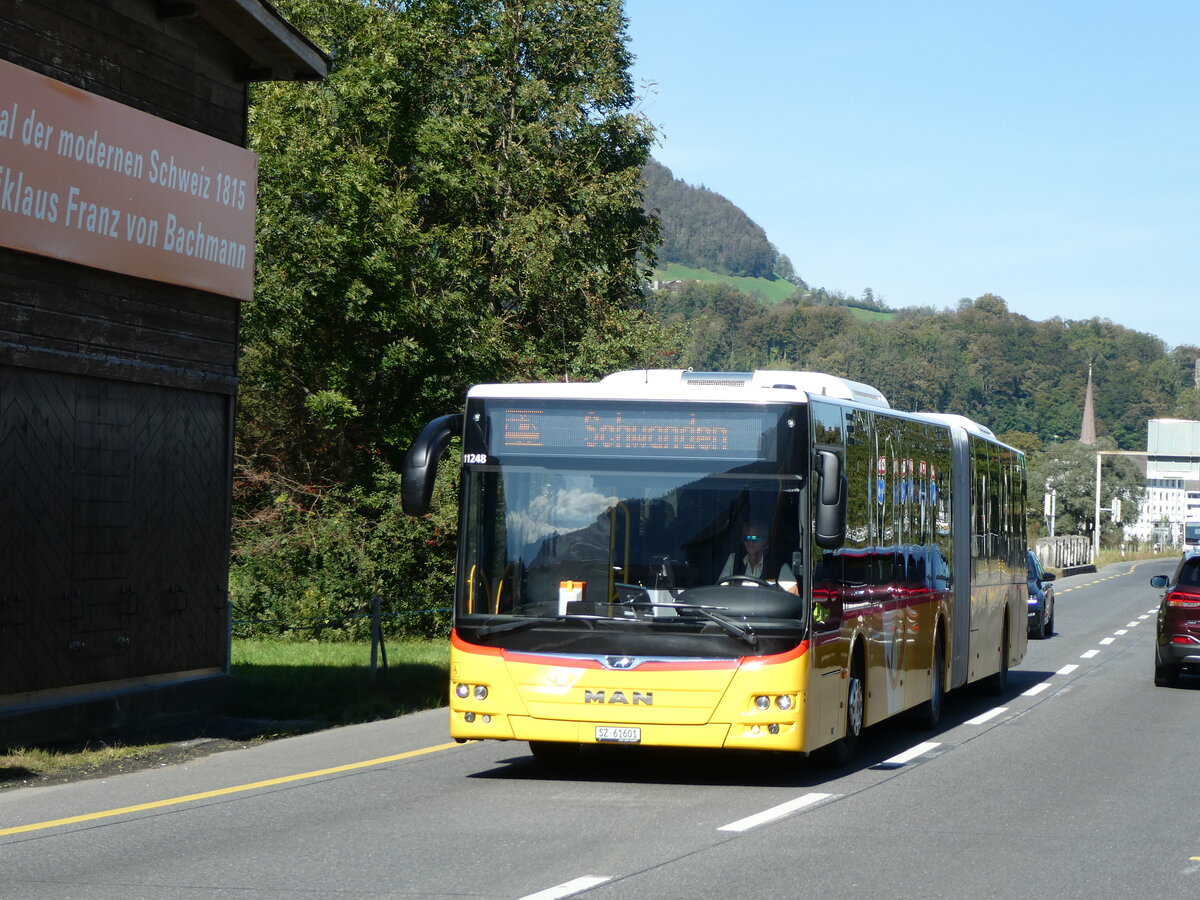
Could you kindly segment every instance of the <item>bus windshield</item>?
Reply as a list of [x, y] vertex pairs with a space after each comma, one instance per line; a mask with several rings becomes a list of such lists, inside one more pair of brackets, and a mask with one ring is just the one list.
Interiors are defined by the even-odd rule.
[[1195, 546], [1200, 545], [1200, 521], [1189, 521], [1185, 523], [1185, 546]]
[[[539, 625], [567, 624], [586, 640], [598, 621], [607, 623], [605, 646], [611, 646], [612, 623], [629, 630], [703, 631], [745, 641], [742, 626], [748, 621], [796, 630], [802, 611], [804, 479], [793, 462], [803, 419], [788, 418], [788, 436], [755, 460], [720, 458], [674, 458], [667, 454], [648, 454], [639, 442], [637, 453], [569, 454], [492, 452], [487, 463], [466, 467], [456, 623], [459, 629], [477, 627], [481, 634], [518, 633], [525, 618]], [[781, 413], [769, 413], [773, 424]]]

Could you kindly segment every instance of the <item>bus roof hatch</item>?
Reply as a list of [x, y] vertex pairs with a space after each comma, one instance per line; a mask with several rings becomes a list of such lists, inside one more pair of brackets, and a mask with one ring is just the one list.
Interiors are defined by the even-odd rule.
[[823, 373], [776, 370], [759, 370], [752, 372], [707, 372], [688, 369], [651, 369], [616, 372], [605, 377], [601, 382], [607, 385], [634, 383], [640, 386], [653, 384], [662, 386], [673, 385], [691, 388], [735, 388], [745, 389], [758, 388], [796, 390], [812, 395], [848, 400], [889, 409], [889, 403], [881, 392], [870, 385]]

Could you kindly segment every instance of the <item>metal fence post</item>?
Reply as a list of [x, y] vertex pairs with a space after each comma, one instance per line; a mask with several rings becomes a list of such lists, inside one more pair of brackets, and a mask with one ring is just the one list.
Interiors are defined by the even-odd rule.
[[381, 597], [376, 593], [372, 598], [371, 631], [370, 672], [370, 682], [375, 682], [377, 671], [377, 659], [379, 647], [381, 640], [381, 623], [380, 619]]

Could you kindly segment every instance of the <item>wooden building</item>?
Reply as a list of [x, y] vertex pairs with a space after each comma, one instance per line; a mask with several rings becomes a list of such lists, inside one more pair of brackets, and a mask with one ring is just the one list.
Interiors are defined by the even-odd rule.
[[263, 0], [8, 0], [0, 4], [0, 745], [102, 734], [220, 709], [228, 689], [228, 555], [240, 307], [252, 294], [255, 163], [246, 146], [248, 87], [251, 81], [317, 79], [327, 72], [329, 60]]

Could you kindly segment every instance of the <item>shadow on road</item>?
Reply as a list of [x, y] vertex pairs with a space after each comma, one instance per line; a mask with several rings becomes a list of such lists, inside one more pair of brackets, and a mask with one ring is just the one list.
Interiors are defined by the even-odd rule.
[[924, 729], [915, 726], [906, 714], [868, 728], [863, 734], [852, 762], [842, 768], [825, 765], [818, 756], [804, 757], [775, 752], [585, 745], [570, 763], [550, 766], [535, 759], [523, 743], [513, 745], [518, 750], [493, 769], [473, 773], [470, 777], [521, 780], [564, 780], [603, 783], [686, 784], [722, 786], [814, 787], [854, 772], [871, 768], [892, 768], [886, 762], [921, 742], [938, 742], [941, 735], [997, 706], [1007, 705], [1026, 690], [1054, 675], [1047, 670], [1011, 669], [1006, 689], [1000, 695], [988, 694], [984, 688], [973, 684], [948, 694], [938, 728]]

